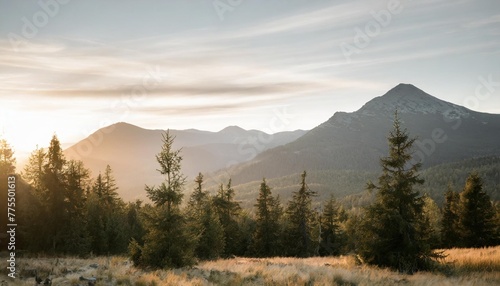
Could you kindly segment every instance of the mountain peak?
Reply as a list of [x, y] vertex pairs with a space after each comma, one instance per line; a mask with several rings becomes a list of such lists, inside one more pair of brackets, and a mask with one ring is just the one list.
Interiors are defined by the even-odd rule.
[[237, 133], [246, 132], [246, 130], [238, 126], [234, 125], [233, 126], [229, 126], [219, 131], [218, 133]]
[[400, 83], [380, 97], [377, 97], [367, 103], [355, 113], [365, 115], [370, 115], [383, 114], [392, 116], [397, 109], [400, 113], [423, 114], [442, 114], [448, 116], [449, 113], [452, 117], [463, 116], [468, 116], [469, 112], [466, 108], [441, 100], [431, 95], [411, 84]]

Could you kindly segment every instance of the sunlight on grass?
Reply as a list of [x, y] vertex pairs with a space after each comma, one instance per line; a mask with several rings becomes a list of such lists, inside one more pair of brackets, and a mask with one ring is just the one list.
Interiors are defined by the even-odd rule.
[[419, 272], [414, 275], [400, 274], [391, 270], [358, 264], [353, 256], [298, 258], [277, 257], [273, 258], [236, 258], [202, 262], [195, 267], [169, 270], [146, 271], [133, 267], [127, 257], [100, 257], [87, 259], [73, 258], [40, 258], [20, 259], [18, 271], [19, 278], [14, 280], [6, 277], [5, 270], [1, 270], [0, 281], [9, 282], [0, 285], [34, 285], [34, 275], [36, 270], [42, 278], [50, 275], [53, 280], [53, 285], [87, 285], [78, 279], [82, 277], [96, 277], [99, 285], [161, 286], [166, 285], [309, 285], [446, 285], [454, 286], [461, 285], [500, 285], [500, 246], [496, 247], [475, 249], [455, 249], [443, 250], [447, 257], [441, 261], [447, 271], [429, 272]]

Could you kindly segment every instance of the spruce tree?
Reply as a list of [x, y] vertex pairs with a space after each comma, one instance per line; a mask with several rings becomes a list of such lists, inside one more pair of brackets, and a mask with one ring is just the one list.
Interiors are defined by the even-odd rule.
[[221, 184], [217, 193], [213, 200], [214, 205], [224, 231], [224, 242], [225, 240], [224, 256], [229, 257], [227, 256], [240, 254], [241, 244], [241, 234], [237, 220], [241, 210], [240, 204], [235, 199], [235, 192], [231, 185], [231, 179], [229, 179], [225, 189], [223, 184]]
[[63, 253], [82, 255], [88, 253], [91, 241], [89, 233], [87, 231], [87, 218], [85, 206], [86, 204], [86, 196], [85, 192], [87, 188], [90, 172], [84, 167], [83, 162], [71, 160], [67, 164], [65, 175], [65, 208], [66, 224], [62, 231], [63, 233], [64, 248], [62, 249]]
[[29, 210], [30, 214], [25, 217], [30, 218], [23, 224], [26, 229], [24, 235], [26, 238], [29, 250], [39, 252], [49, 252], [51, 249], [51, 238], [46, 224], [50, 214], [47, 208], [45, 199], [46, 195], [44, 184], [44, 166], [47, 160], [46, 151], [43, 149], [38, 147], [32, 152], [24, 169], [22, 176], [25, 181], [31, 186], [30, 193], [32, 196], [33, 201], [30, 205]]
[[116, 181], [114, 177], [113, 172], [109, 164], [105, 167], [105, 171], [102, 179], [104, 184], [104, 191], [102, 199], [103, 199], [106, 204], [107, 205], [112, 208], [113, 207], [117, 204], [119, 200], [119, 196], [117, 192], [118, 188], [116, 184]]
[[14, 174], [16, 161], [12, 148], [5, 139], [0, 139], [0, 177], [4, 178], [11, 174]]
[[252, 251], [254, 255], [261, 257], [277, 256], [281, 250], [280, 243], [281, 227], [280, 223], [282, 212], [282, 208], [280, 204], [279, 199], [272, 196], [271, 188], [267, 184], [265, 178], [264, 178], [260, 186], [259, 195], [256, 204], [254, 205], [257, 209], [255, 230], [253, 236], [253, 242]]
[[66, 213], [65, 178], [64, 167], [66, 163], [59, 140], [55, 134], [51, 140], [47, 155], [47, 160], [43, 168], [43, 187], [44, 197], [43, 204], [46, 208], [47, 214], [47, 222], [46, 227], [48, 231], [48, 236], [51, 240], [51, 247], [53, 252], [59, 252], [63, 249], [65, 243], [63, 235], [65, 229], [70, 223], [67, 219]]
[[363, 225], [363, 238], [359, 252], [360, 256], [368, 263], [396, 269], [401, 272], [409, 273], [429, 268], [432, 258], [438, 257], [430, 248], [428, 233], [424, 230], [429, 228], [428, 221], [423, 214], [424, 200], [413, 187], [424, 182], [418, 175], [418, 170], [422, 164], [411, 164], [412, 156], [412, 146], [416, 139], [410, 139], [406, 129], [402, 129], [399, 119], [396, 112], [393, 128], [388, 138], [389, 146], [389, 156], [381, 159], [382, 174], [379, 178], [378, 185], [368, 182], [368, 189], [376, 192], [376, 201], [366, 209], [365, 219]]
[[[163, 134], [162, 143], [162, 148], [156, 158], [160, 166], [159, 172], [165, 176], [165, 180], [159, 187], [151, 186], [146, 186], [146, 191], [149, 198], [154, 203], [154, 207], [145, 212], [147, 226], [144, 244], [137, 252], [137, 244], [131, 245], [131, 253], [135, 258], [135, 263], [145, 267], [149, 266], [155, 268], [171, 268], [187, 266], [194, 264], [194, 256], [195, 238], [190, 233], [184, 216], [181, 214], [180, 207], [183, 195], [183, 187], [185, 183], [185, 178], [181, 171], [181, 165], [182, 157], [180, 154], [181, 150], [174, 150], [173, 145], [175, 137], [168, 132]], [[140, 253], [140, 257], [137, 257], [137, 253]]]
[[341, 216], [342, 211], [341, 207], [338, 203], [332, 194], [330, 198], [326, 203], [322, 212], [320, 220], [321, 230], [320, 234], [321, 236], [321, 242], [319, 252], [319, 254], [323, 256], [334, 255], [339, 255], [342, 244], [342, 233], [340, 225]]
[[301, 176], [301, 182], [299, 191], [293, 193], [292, 199], [288, 204], [286, 212], [287, 216], [286, 240], [288, 244], [287, 249], [288, 255], [299, 257], [306, 257], [314, 255], [316, 247], [315, 242], [315, 238], [313, 238], [313, 230], [315, 219], [315, 214], [312, 208], [312, 197], [316, 196], [316, 192], [310, 190], [306, 182], [307, 173], [304, 171]]
[[203, 190], [203, 176], [200, 172], [195, 181], [196, 185], [195, 189], [190, 198], [188, 205], [187, 214], [190, 225], [191, 231], [198, 239], [195, 251], [196, 256], [200, 259], [205, 260], [216, 259], [223, 253], [225, 244], [224, 239], [224, 231], [211, 198], [208, 192]]
[[494, 245], [498, 243], [499, 235], [497, 232], [495, 217], [496, 214], [490, 199], [488, 195], [482, 189], [483, 184], [481, 179], [478, 174], [475, 172], [470, 174], [466, 181], [466, 183], [463, 191], [460, 195], [460, 214], [461, 238], [465, 247], [481, 247]]
[[453, 191], [452, 187], [449, 185], [447, 190], [445, 194], [445, 200], [442, 211], [441, 230], [441, 239], [443, 247], [450, 248], [459, 246], [461, 242], [460, 237], [459, 205], [460, 197], [459, 193]]

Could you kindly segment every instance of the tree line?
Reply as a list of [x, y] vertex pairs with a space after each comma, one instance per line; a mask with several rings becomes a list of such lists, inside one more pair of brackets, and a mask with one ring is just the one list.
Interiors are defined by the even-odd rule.
[[[163, 136], [161, 151], [155, 156], [164, 180], [159, 186], [146, 186], [145, 190], [151, 202], [146, 204], [140, 201], [125, 203], [118, 196], [116, 183], [110, 165], [93, 180], [81, 161], [65, 160], [57, 136], [53, 137], [47, 150], [38, 148], [33, 152], [25, 169], [21, 176], [26, 183], [22, 193], [21, 228], [23, 248], [32, 253], [89, 255], [128, 254], [136, 266], [147, 268], [172, 268], [193, 265], [198, 261], [237, 256], [267, 257], [276, 256], [308, 257], [355, 253], [360, 261], [394, 269], [408, 273], [432, 268], [443, 254], [435, 249], [451, 247], [479, 247], [499, 244], [500, 212], [483, 190], [479, 173], [471, 173], [460, 193], [450, 189], [445, 193], [445, 205], [440, 209], [429, 196], [420, 194], [415, 187], [425, 182], [419, 176], [420, 164], [411, 164], [413, 140], [401, 125], [396, 113], [393, 129], [388, 137], [389, 155], [380, 160], [382, 172], [377, 183], [368, 182], [367, 189], [375, 195], [370, 205], [363, 208], [344, 209], [334, 196], [320, 203], [312, 203], [317, 193], [309, 188], [305, 170], [300, 176], [300, 184], [285, 205], [263, 178], [253, 211], [243, 209], [235, 198], [236, 192], [230, 180], [220, 185], [215, 195], [204, 189], [204, 176], [200, 173], [195, 179], [195, 188], [189, 198], [184, 198], [186, 178], [181, 172], [182, 152], [173, 148], [174, 137], [167, 131]], [[13, 153], [6, 141], [0, 143], [0, 176], [6, 176], [14, 171]], [[188, 201], [183, 208], [183, 199]]]

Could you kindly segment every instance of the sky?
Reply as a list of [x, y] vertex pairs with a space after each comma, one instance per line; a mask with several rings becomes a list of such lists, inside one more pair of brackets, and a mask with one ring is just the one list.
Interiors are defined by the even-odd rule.
[[439, 98], [481, 112], [500, 113], [500, 0], [387, 0], [367, 1], [345, 0], [290, 0], [284, 1], [216, 0], [131, 1], [127, 0], [58, 0], [16, 1], [0, 0], [0, 136], [13, 145], [18, 161], [22, 161], [38, 146], [47, 146], [54, 133], [66, 147], [84, 138], [100, 128], [118, 122], [127, 122], [148, 129], [196, 129], [217, 131], [231, 125], [273, 133], [288, 130], [311, 129], [330, 118], [337, 111], [355, 111], [372, 98], [382, 95], [398, 83], [410, 83]]

